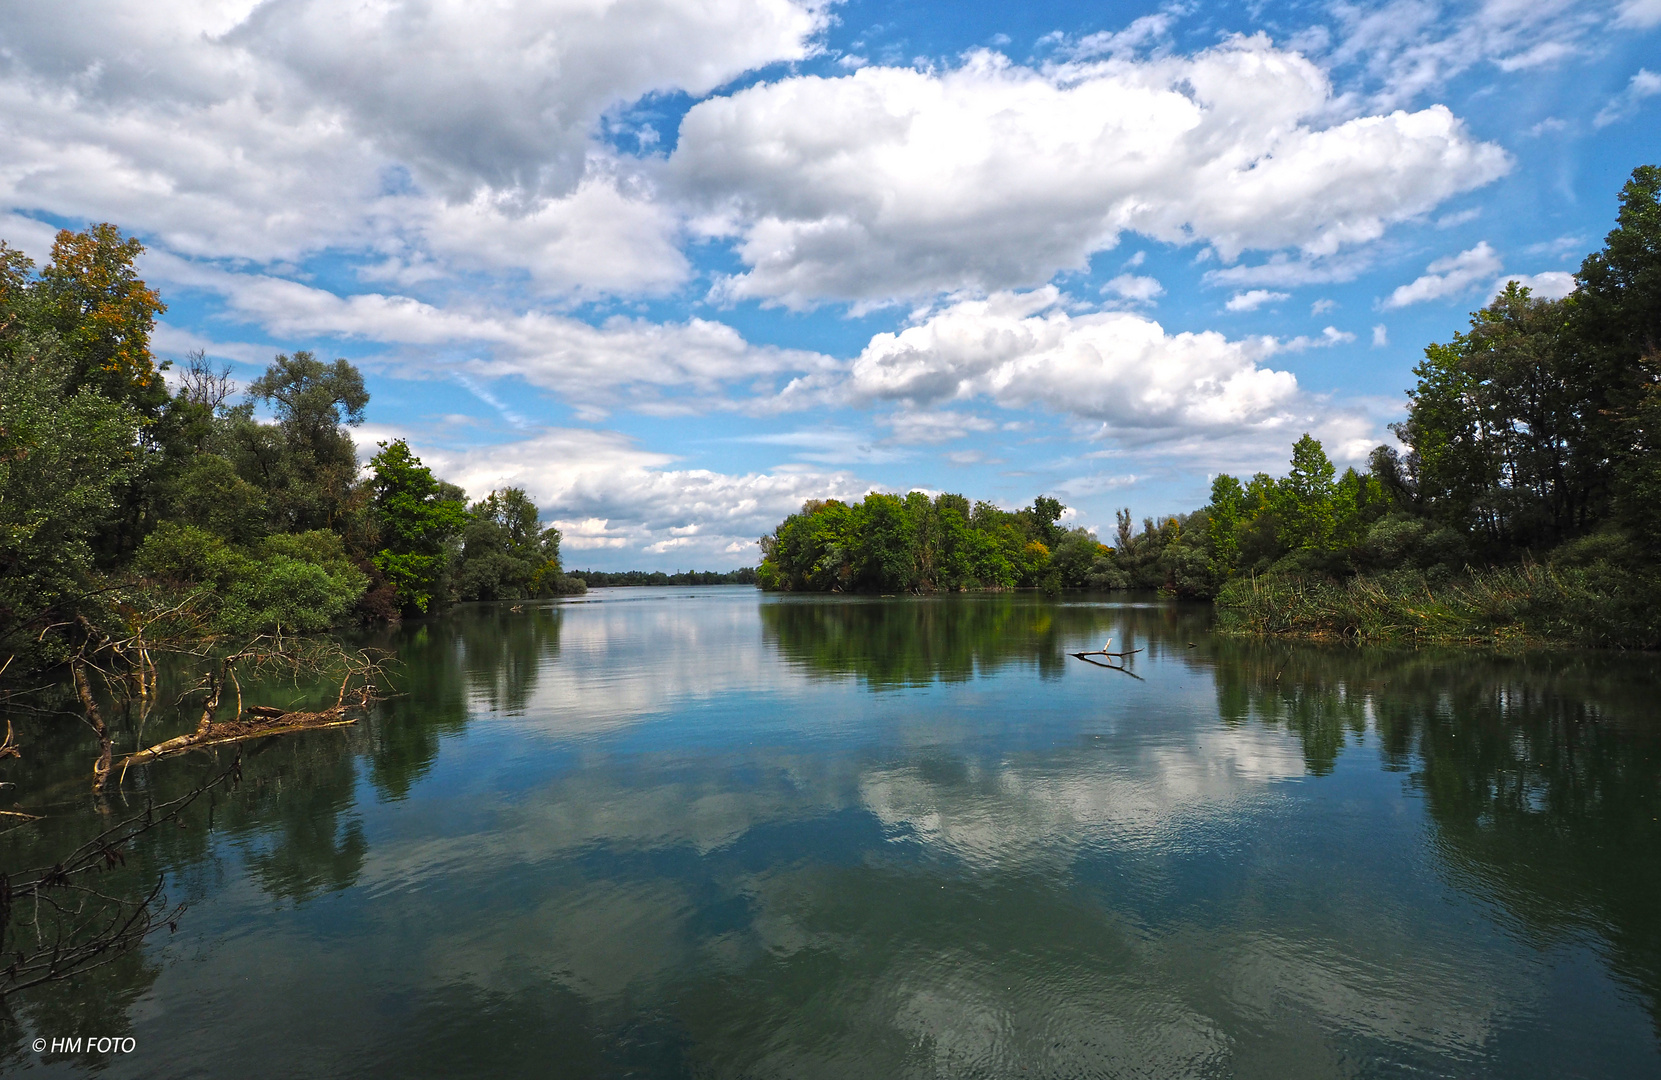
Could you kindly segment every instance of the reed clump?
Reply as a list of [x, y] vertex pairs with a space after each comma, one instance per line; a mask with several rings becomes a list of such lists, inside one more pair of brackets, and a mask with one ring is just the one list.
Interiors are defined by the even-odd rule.
[[1220, 629], [1231, 633], [1349, 640], [1361, 644], [1410, 643], [1556, 644], [1599, 647], [1654, 648], [1661, 646], [1661, 588], [1653, 576], [1611, 566], [1559, 567], [1531, 563], [1437, 578], [1411, 570], [1339, 579], [1276, 574], [1238, 578], [1226, 584], [1217, 597]]

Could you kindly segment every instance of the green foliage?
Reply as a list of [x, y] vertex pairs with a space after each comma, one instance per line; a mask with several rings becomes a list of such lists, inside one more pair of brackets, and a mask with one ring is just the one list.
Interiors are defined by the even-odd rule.
[[194, 606], [208, 614], [213, 628], [224, 633], [315, 632], [336, 624], [364, 593], [369, 579], [350, 562], [338, 535], [323, 531], [269, 537], [250, 548], [232, 544], [221, 536], [192, 525], [164, 522], [146, 538], [134, 557], [133, 568], [139, 575], [171, 587], [179, 594], [194, 594]]
[[[369, 397], [359, 372], [343, 358], [327, 364], [302, 350], [290, 356], [278, 355], [263, 376], [249, 386], [250, 403], [232, 414], [230, 428], [232, 453], [245, 477], [267, 492], [274, 527], [282, 531], [302, 531], [318, 528], [343, 528], [358, 470], [355, 444], [344, 427], [361, 423]], [[275, 428], [253, 422], [251, 403], [264, 402], [272, 408], [277, 422]]]
[[1472, 571], [1439, 582], [1411, 570], [1337, 580], [1276, 575], [1231, 580], [1218, 596], [1219, 623], [1224, 630], [1256, 634], [1344, 639], [1365, 644], [1400, 642], [1419, 644], [1459, 642], [1507, 644], [1538, 642], [1649, 648], [1661, 645], [1661, 574], [1633, 570], [1629, 561], [1597, 558], [1582, 566], [1529, 564]]
[[116, 508], [116, 495], [137, 469], [138, 416], [130, 405], [104, 397], [87, 387], [69, 393], [74, 368], [54, 340], [21, 335], [8, 339], [0, 353], [0, 664], [7, 656], [23, 654], [26, 664], [38, 663], [51, 653], [49, 644], [37, 649], [37, 637], [48, 621], [56, 622], [81, 609], [83, 595], [95, 590], [92, 538]]
[[1246, 500], [1245, 488], [1236, 477], [1222, 473], [1214, 478], [1211, 491], [1211, 500], [1204, 512], [1207, 519], [1207, 536], [1211, 549], [1210, 569], [1215, 578], [1226, 579], [1234, 574], [1239, 557], [1239, 534], [1245, 510]]
[[768, 590], [901, 593], [1083, 584], [1101, 550], [1088, 532], [1078, 538], [1057, 524], [1064, 508], [1055, 498], [1041, 497], [1026, 509], [1010, 513], [983, 501], [972, 508], [962, 495], [944, 494], [931, 499], [916, 490], [904, 496], [872, 492], [854, 506], [837, 500], [811, 501], [760, 541], [765, 559], [756, 572], [758, 584]]
[[166, 518], [194, 526], [239, 543], [250, 543], [266, 532], [268, 518], [266, 496], [261, 490], [239, 476], [233, 464], [225, 458], [211, 453], [194, 454], [163, 487], [162, 497]]
[[470, 508], [462, 536], [462, 545], [455, 573], [456, 590], [462, 600], [522, 599], [579, 592], [583, 589], [562, 574], [559, 553], [560, 533], [555, 527], [542, 528], [537, 508], [521, 488], [509, 488], [494, 492]]
[[1613, 516], [1636, 535], [1661, 536], [1661, 167], [1638, 167], [1621, 191], [1617, 227], [1606, 236], [1604, 248], [1584, 260], [1569, 313], [1569, 335], [1583, 355], [1583, 364], [1599, 405], [1591, 441], [1608, 457]]
[[[383, 456], [375, 484], [361, 480], [350, 427], [362, 421], [369, 398], [360, 373], [344, 359], [326, 363], [305, 352], [278, 356], [242, 402], [234, 402], [229, 367], [215, 372], [201, 353], [187, 358], [171, 392], [149, 350], [149, 334], [164, 306], [134, 270], [142, 246], [106, 224], [60, 234], [45, 268], [0, 242], [0, 670], [17, 679], [63, 655], [75, 617], [84, 615], [110, 633], [130, 632], [167, 611], [165, 633], [315, 632], [357, 618], [385, 618], [454, 598], [448, 570], [465, 507], [460, 490], [433, 478], [407, 450]], [[523, 506], [496, 515], [510, 537], [499, 549], [523, 564], [495, 574], [496, 588], [546, 594], [581, 587], [558, 573], [558, 534], [534, 528], [528, 547], [522, 535]], [[254, 416], [262, 403], [275, 415], [272, 423]]]
[[448, 543], [468, 522], [465, 503], [445, 496], [432, 473], [402, 439], [380, 444], [381, 450], [372, 460], [373, 512], [381, 544], [374, 557], [374, 565], [392, 586], [403, 609], [410, 612], [425, 613], [440, 594], [449, 561]]
[[1319, 442], [1306, 433], [1293, 446], [1290, 471], [1276, 486], [1282, 543], [1291, 550], [1324, 551], [1329, 549], [1335, 528], [1333, 499], [1335, 470]]

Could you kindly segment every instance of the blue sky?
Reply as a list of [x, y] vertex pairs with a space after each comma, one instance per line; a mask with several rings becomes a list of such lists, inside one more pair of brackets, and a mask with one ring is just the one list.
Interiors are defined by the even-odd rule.
[[0, 238], [40, 258], [56, 228], [110, 220], [148, 244], [142, 270], [170, 304], [154, 343], [164, 358], [201, 348], [250, 380], [276, 352], [305, 348], [359, 363], [374, 395], [359, 446], [397, 436], [476, 497], [505, 484], [523, 485], [564, 533], [568, 566], [727, 568], [756, 561], [754, 539], [807, 498], [922, 487], [1020, 506], [1041, 492], [1061, 496], [1076, 523], [1102, 529], [1120, 505], [1143, 517], [1197, 507], [1216, 472], [1279, 471], [1299, 433], [1313, 431], [1341, 463], [1357, 463], [1387, 435], [1424, 344], [1446, 339], [1509, 277], [1555, 296], [1612, 224], [1618, 187], [1635, 165], [1661, 162], [1661, 0], [971, 4], [778, 0], [394, 0], [353, 6], [319, 0], [0, 3]]

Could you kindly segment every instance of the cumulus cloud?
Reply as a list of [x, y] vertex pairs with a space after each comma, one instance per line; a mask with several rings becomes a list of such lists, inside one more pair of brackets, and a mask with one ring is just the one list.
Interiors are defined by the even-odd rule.
[[1641, 68], [1629, 81], [1628, 86], [1605, 106], [1594, 118], [1594, 126], [1601, 128], [1627, 118], [1637, 112], [1642, 101], [1661, 93], [1661, 75]]
[[735, 475], [703, 469], [674, 468], [674, 456], [643, 450], [622, 433], [548, 427], [520, 441], [458, 449], [433, 443], [430, 434], [404, 433], [426, 463], [477, 498], [504, 486], [521, 486], [563, 532], [563, 547], [570, 552], [622, 547], [653, 555], [673, 554], [720, 565], [752, 564], [760, 558], [754, 541], [810, 498], [857, 498], [870, 488], [842, 472], [780, 471]]
[[118, 220], [182, 253], [290, 260], [318, 250], [392, 247], [404, 274], [421, 272], [404, 246], [425, 250], [424, 225], [438, 254], [460, 251], [562, 288], [579, 273], [588, 288], [632, 288], [680, 280], [685, 270], [660, 214], [597, 171], [595, 134], [607, 111], [657, 92], [704, 94], [749, 69], [808, 56], [827, 16], [813, 0], [601, 0], [553, 3], [501, 0], [484, 13], [463, 0], [395, 0], [362, 6], [302, 0], [217, 4], [172, 0], [143, 5], [87, 0], [71, 16], [51, 5], [10, 5], [0, 68], [0, 140], [7, 148], [0, 199], [14, 207], [62, 217]]
[[1226, 311], [1235, 312], [1253, 312], [1266, 303], [1282, 301], [1291, 298], [1289, 293], [1258, 289], [1235, 293], [1225, 304]]
[[1499, 257], [1485, 240], [1474, 247], [1455, 255], [1436, 260], [1428, 265], [1427, 272], [1410, 283], [1397, 287], [1385, 302], [1384, 307], [1392, 309], [1460, 294], [1481, 280], [1488, 279], [1500, 271], [1502, 264]]
[[1387, 346], [1389, 342], [1388, 329], [1385, 324], [1377, 324], [1372, 329], [1372, 344], [1374, 348], [1381, 348]]
[[15, 5], [6, 18], [10, 65], [44, 90], [73, 93], [99, 111], [161, 105], [208, 114], [229, 102], [245, 101], [258, 112], [338, 126], [464, 197], [481, 187], [564, 193], [581, 178], [592, 128], [606, 110], [654, 92], [706, 93], [743, 72], [777, 61], [804, 58], [826, 17], [820, 4], [778, 0], [612, 0], [548, 3], [502, 0], [485, 12], [465, 0], [399, 0], [357, 5], [320, 0], [276, 0], [219, 4], [175, 0], [136, 6], [114, 0], [78, 3], [76, 18], [42, 5]]
[[1156, 279], [1150, 276], [1139, 276], [1126, 273], [1117, 276], [1105, 284], [1102, 289], [1103, 294], [1111, 293], [1122, 299], [1137, 303], [1150, 303], [1165, 292], [1163, 285]]
[[1206, 243], [1229, 262], [1245, 251], [1295, 248], [1315, 258], [1378, 238], [1390, 223], [1424, 214], [1452, 195], [1481, 186], [1507, 171], [1509, 158], [1497, 145], [1478, 142], [1444, 106], [1331, 120], [1343, 107], [1319, 66], [1260, 37], [1236, 39], [1193, 56], [1075, 62], [1039, 70], [981, 51], [947, 72], [871, 66], [845, 77], [792, 77], [697, 103], [684, 118], [667, 173], [682, 193], [706, 206], [709, 233], [734, 237], [747, 271], [726, 283], [720, 295], [808, 307], [833, 299], [867, 304], [955, 289], [995, 290], [1041, 283], [1061, 269], [1083, 269], [1092, 253], [1112, 247], [1126, 230], [1176, 244]]
[[1299, 397], [1295, 376], [1260, 365], [1285, 346], [1270, 337], [1232, 341], [1215, 332], [1168, 334], [1159, 323], [1134, 313], [1112, 311], [1075, 315], [1066, 311], [1055, 288], [1023, 293], [999, 293], [983, 300], [963, 300], [939, 308], [901, 332], [876, 334], [852, 365], [847, 391], [856, 399], [901, 401], [916, 407], [983, 398], [1010, 408], [1037, 406], [1126, 429], [1184, 429], [1256, 426], [1280, 419]]
[[1567, 296], [1574, 291], [1576, 284], [1573, 274], [1562, 271], [1548, 271], [1531, 275], [1506, 275], [1494, 283], [1490, 294], [1490, 298], [1504, 291], [1507, 285], [1513, 281], [1530, 290], [1533, 296], [1543, 299], [1560, 299]]

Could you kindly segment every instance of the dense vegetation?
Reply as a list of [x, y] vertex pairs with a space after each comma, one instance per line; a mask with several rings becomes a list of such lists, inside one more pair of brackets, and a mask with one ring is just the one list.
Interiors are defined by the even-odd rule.
[[1059, 501], [1042, 497], [1015, 513], [957, 496], [870, 494], [860, 503], [810, 502], [763, 540], [762, 587], [779, 590], [896, 592], [1039, 586], [1160, 589], [1172, 595], [1217, 599], [1226, 625], [1255, 632], [1342, 635], [1365, 640], [1536, 638], [1621, 646], [1661, 646], [1661, 244], [1661, 168], [1638, 168], [1621, 192], [1617, 226], [1580, 268], [1574, 293], [1562, 300], [1542, 300], [1514, 283], [1470, 319], [1470, 329], [1428, 349], [1414, 373], [1407, 418], [1393, 429], [1403, 449], [1379, 446], [1364, 471], [1337, 472], [1319, 441], [1306, 434], [1295, 443], [1285, 476], [1217, 477], [1205, 508], [1133, 527], [1129, 510], [1121, 510], [1111, 545], [1082, 529], [1061, 527]]
[[228, 368], [215, 370], [196, 354], [169, 380], [149, 349], [149, 332], [165, 306], [134, 272], [141, 245], [106, 224], [78, 233], [61, 231], [45, 268], [0, 242], [0, 670], [14, 678], [62, 658], [80, 637], [115, 634], [145, 623], [175, 635], [313, 631], [347, 622], [422, 612], [455, 599], [521, 598], [578, 588], [559, 571], [559, 532], [543, 526], [523, 491], [508, 488], [468, 507], [463, 491], [434, 477], [401, 440], [382, 445], [365, 477], [349, 429], [362, 422], [369, 398], [361, 376], [345, 359], [327, 363], [303, 351], [281, 356], [236, 400]]
[[971, 503], [962, 495], [942, 494], [932, 499], [917, 490], [904, 496], [871, 492], [860, 502], [849, 505], [837, 500], [811, 501], [759, 542], [765, 559], [756, 574], [762, 588], [791, 591], [867, 591], [885, 593], [1042, 586], [1055, 589], [1077, 581], [1109, 552], [1083, 529], [1068, 530], [1058, 523], [1064, 508], [1057, 499], [1040, 496], [1031, 506], [1011, 513], [986, 502]]

